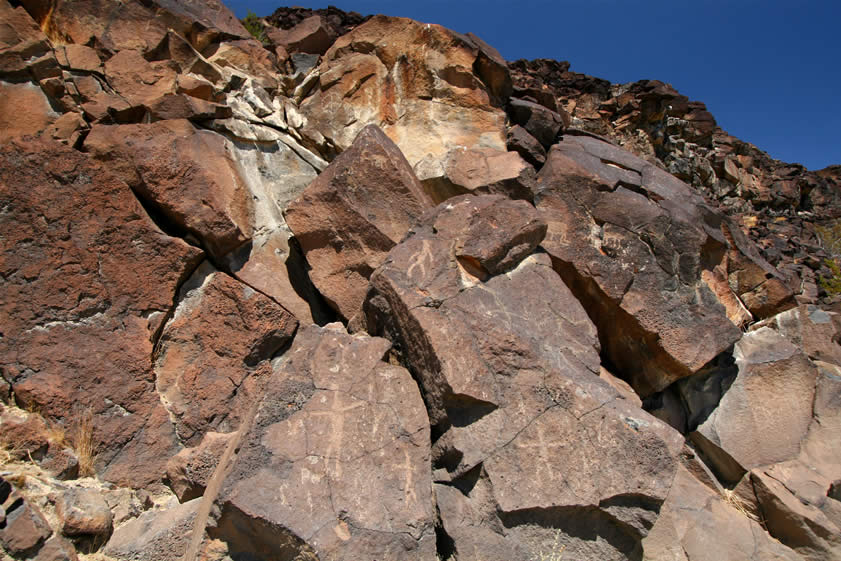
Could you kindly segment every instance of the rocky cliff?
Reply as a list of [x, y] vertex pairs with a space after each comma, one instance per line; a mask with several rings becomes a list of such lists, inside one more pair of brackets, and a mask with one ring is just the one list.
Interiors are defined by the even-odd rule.
[[281, 7], [269, 18], [238, 21], [219, 1], [127, 0], [0, 0], [0, 306], [0, 543], [4, 560], [517, 560], [828, 560], [841, 557], [841, 320], [818, 279], [831, 274], [819, 230], [841, 215], [839, 167], [813, 172], [777, 161], [719, 129], [709, 111], [658, 81], [619, 85], [569, 71], [569, 63], [544, 60], [507, 62], [479, 37], [408, 19]]

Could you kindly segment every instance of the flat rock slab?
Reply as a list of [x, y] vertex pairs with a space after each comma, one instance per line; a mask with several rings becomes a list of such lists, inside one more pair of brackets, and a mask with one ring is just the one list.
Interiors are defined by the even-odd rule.
[[109, 481], [141, 486], [160, 479], [166, 459], [175, 452], [175, 434], [155, 389], [151, 360], [153, 339], [180, 283], [192, 272], [203, 252], [159, 231], [150, 220], [128, 186], [88, 156], [55, 142], [29, 141], [0, 146], [0, 200], [7, 211], [0, 215], [0, 226], [4, 234], [2, 244], [3, 311], [0, 315], [0, 365], [19, 402], [39, 410], [44, 416], [74, 428], [84, 418], [90, 416], [98, 472]]
[[276, 361], [274, 372], [257, 407], [256, 414], [216, 498], [220, 514], [208, 531], [210, 537], [226, 542], [231, 557], [249, 555], [269, 559], [283, 558], [360, 559], [432, 559], [435, 555], [434, 508], [429, 466], [429, 423], [418, 389], [407, 370], [381, 361], [391, 346], [386, 340], [360, 335], [349, 336], [339, 324], [332, 324], [325, 328], [312, 326], [299, 332], [291, 349]]
[[285, 218], [300, 244], [309, 264], [312, 282], [331, 306], [346, 319], [350, 319], [360, 311], [371, 272], [382, 263], [388, 251], [399, 242], [416, 219], [431, 205], [431, 201], [398, 147], [378, 127], [370, 126], [361, 131], [351, 147], [334, 160], [286, 209]]
[[210, 265], [203, 265], [186, 283], [172, 318], [166, 324], [159, 339], [155, 363], [156, 386], [163, 402], [174, 421], [179, 441], [189, 446], [197, 444], [208, 430], [230, 432], [236, 428], [247, 407], [241, 400], [254, 399], [243, 386], [250, 377], [259, 376], [270, 359], [291, 342], [298, 323], [292, 315], [272, 300], [226, 274], [216, 271]]
[[[578, 559], [622, 559], [640, 549], [639, 542], [655, 519], [671, 483], [681, 436], [633, 405], [601, 378], [596, 331], [583, 309], [552, 268], [548, 255], [534, 252], [545, 231], [539, 213], [529, 203], [493, 196], [465, 196], [453, 198], [430, 211], [373, 275], [365, 308], [369, 332], [389, 336], [422, 386], [436, 438], [433, 450], [435, 489], [444, 529], [460, 559], [528, 559], [562, 546]], [[482, 274], [459, 254], [470, 244], [495, 246], [493, 253], [507, 255], [505, 267], [485, 267]]]

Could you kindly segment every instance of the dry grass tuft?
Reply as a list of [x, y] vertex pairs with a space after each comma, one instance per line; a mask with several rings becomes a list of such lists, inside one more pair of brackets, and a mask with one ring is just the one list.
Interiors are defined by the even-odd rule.
[[79, 475], [83, 477], [95, 475], [94, 465], [96, 460], [95, 448], [93, 440], [93, 410], [89, 408], [82, 412], [77, 423], [73, 441], [73, 447], [78, 460], [79, 470]]
[[726, 503], [748, 518], [759, 523], [763, 522], [753, 513], [748, 509], [748, 505], [739, 497], [736, 494], [733, 490], [727, 489], [723, 489], [722, 492], [723, 498]]

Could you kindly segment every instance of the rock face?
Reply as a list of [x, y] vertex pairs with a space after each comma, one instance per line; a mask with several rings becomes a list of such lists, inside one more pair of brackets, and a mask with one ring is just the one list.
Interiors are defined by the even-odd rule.
[[429, 559], [435, 555], [434, 508], [429, 467], [429, 424], [418, 389], [405, 369], [381, 362], [391, 345], [383, 339], [347, 335], [340, 325], [321, 329], [314, 326], [302, 331], [285, 357], [279, 360], [260, 400], [251, 427], [242, 434], [242, 443], [216, 500], [221, 512], [208, 534], [227, 543], [231, 557], [248, 553], [263, 557], [281, 554], [286, 558], [375, 559]]
[[150, 360], [154, 339], [163, 315], [169, 311], [175, 289], [196, 266], [202, 252], [157, 230], [126, 184], [86, 156], [52, 141], [27, 141], [0, 145], [0, 185], [3, 208], [9, 209], [0, 218], [4, 233], [2, 262], [5, 298], [0, 344], [3, 376], [10, 381], [17, 400], [72, 425], [86, 412], [94, 414], [93, 442], [104, 477], [115, 482], [143, 485], [158, 479], [165, 459], [175, 451], [174, 433], [154, 388], [154, 377]]
[[586, 137], [569, 137], [554, 146], [540, 175], [537, 204], [550, 228], [543, 246], [552, 257], [554, 266], [584, 304], [600, 329], [601, 342], [609, 359], [642, 396], [661, 390], [676, 380], [697, 372], [737, 340], [740, 334], [735, 324], [744, 312], [746, 296], [741, 290], [740, 277], [760, 278], [760, 286], [753, 285], [753, 292], [763, 290], [761, 286], [774, 284], [784, 294], [770, 308], [778, 310], [791, 303], [791, 292], [773, 275], [773, 269], [759, 257], [743, 253], [751, 247], [734, 239], [734, 227], [708, 207], [684, 183], [629, 153], [597, 139]]
[[[626, 402], [599, 376], [597, 332], [581, 307], [551, 267], [546, 254], [532, 254], [545, 235], [545, 225], [532, 205], [495, 196], [455, 198], [431, 211], [406, 240], [392, 250], [387, 261], [374, 273], [366, 306], [370, 331], [393, 337], [422, 386], [436, 436], [433, 465], [443, 526], [453, 543], [453, 552], [470, 559], [519, 559], [555, 547], [566, 547], [578, 559], [620, 559], [639, 550], [639, 542], [653, 522], [675, 470], [674, 455], [680, 445], [680, 435]], [[598, 462], [610, 456], [611, 473], [601, 472]], [[495, 524], [508, 529], [503, 535], [493, 530]]]
[[830, 259], [841, 229], [841, 166], [815, 172], [777, 161], [720, 130], [706, 107], [656, 80], [619, 85], [569, 71], [569, 63], [543, 60], [508, 62], [476, 36], [401, 18], [289, 7], [242, 23], [217, 0], [0, 0], [0, 485], [0, 557], [5, 561], [74, 561], [95, 556], [126, 561], [414, 560], [829, 561], [841, 558], [841, 332]]
[[510, 93], [511, 82], [503, 60], [496, 51], [475, 37], [460, 35], [437, 25], [428, 25], [401, 18], [376, 16], [339, 38], [325, 54], [308, 96], [300, 105], [306, 120], [302, 133], [324, 153], [337, 153], [349, 147], [360, 130], [369, 124], [378, 125], [401, 149], [412, 166], [430, 153], [438, 158], [457, 146], [505, 149], [504, 113], [491, 102], [503, 102]]
[[413, 222], [432, 203], [399, 149], [378, 127], [371, 125], [361, 131], [350, 148], [338, 157], [286, 210], [285, 217], [301, 246], [312, 269], [310, 274], [313, 282], [327, 301], [342, 317], [350, 319], [360, 311], [371, 272], [382, 263], [388, 251], [400, 241]]
[[175, 429], [180, 441], [187, 445], [197, 444], [208, 429], [229, 432], [235, 428], [247, 407], [241, 401], [255, 398], [247, 389], [267, 366], [266, 362], [291, 342], [298, 322], [287, 311], [265, 296], [208, 266], [202, 266], [182, 288], [182, 296], [171, 318], [163, 329], [156, 348], [155, 370], [157, 390], [171, 417], [175, 419]]

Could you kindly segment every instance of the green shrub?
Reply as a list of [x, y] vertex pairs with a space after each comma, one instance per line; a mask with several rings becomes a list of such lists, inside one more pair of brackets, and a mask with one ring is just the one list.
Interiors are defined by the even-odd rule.
[[250, 10], [248, 10], [247, 16], [241, 21], [246, 30], [256, 39], [262, 43], [266, 43], [267, 39], [264, 25], [259, 17], [255, 13]]
[[826, 266], [831, 270], [831, 276], [826, 277], [821, 275], [819, 282], [828, 295], [832, 296], [841, 294], [841, 220], [837, 220], [827, 227], [821, 226], [816, 226], [816, 231], [820, 244], [831, 256], [825, 260]]

